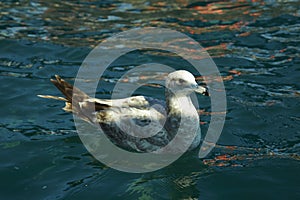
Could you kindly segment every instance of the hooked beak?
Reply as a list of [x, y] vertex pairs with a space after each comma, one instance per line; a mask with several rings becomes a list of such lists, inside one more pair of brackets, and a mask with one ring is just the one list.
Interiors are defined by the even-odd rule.
[[199, 93], [205, 96], [209, 96], [209, 93], [207, 87], [204, 87], [197, 84], [193, 85], [192, 87], [196, 93]]

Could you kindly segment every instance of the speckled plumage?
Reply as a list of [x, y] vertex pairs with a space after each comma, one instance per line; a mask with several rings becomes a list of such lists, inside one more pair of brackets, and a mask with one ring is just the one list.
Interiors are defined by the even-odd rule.
[[[190, 131], [197, 130], [197, 133], [189, 149], [193, 149], [199, 145], [201, 136], [199, 124], [199, 117], [190, 97], [191, 92], [196, 92], [208, 95], [207, 91], [204, 87], [198, 86], [193, 75], [185, 70], [180, 70], [169, 74], [166, 79], [166, 102], [161, 100], [143, 96], [137, 96], [121, 99], [103, 99], [91, 98], [79, 89], [74, 87], [56, 75], [56, 80], [50, 80], [65, 96], [65, 98], [46, 95], [39, 95], [40, 97], [61, 100], [66, 102], [64, 110], [75, 113], [79, 117], [88, 122], [94, 124], [100, 124], [101, 128], [114, 144], [127, 150], [138, 152], [149, 152], [156, 151], [168, 144], [175, 136], [180, 125], [187, 134], [176, 139], [183, 143], [189, 141], [191, 136]], [[175, 152], [180, 151], [180, 144], [167, 150]], [[152, 132], [157, 134], [150, 135]]]

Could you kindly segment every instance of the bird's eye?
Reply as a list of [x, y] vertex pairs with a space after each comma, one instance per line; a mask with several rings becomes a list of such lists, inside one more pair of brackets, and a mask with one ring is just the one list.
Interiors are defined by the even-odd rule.
[[179, 79], [179, 83], [182, 84], [186, 82], [185, 80], [181, 79]]

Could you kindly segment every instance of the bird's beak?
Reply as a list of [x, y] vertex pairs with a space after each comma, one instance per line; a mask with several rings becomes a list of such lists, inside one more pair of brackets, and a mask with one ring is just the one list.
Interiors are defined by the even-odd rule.
[[199, 85], [198, 84], [194, 84], [196, 85], [193, 85], [194, 91], [197, 93], [199, 93], [205, 96], [209, 96], [209, 93], [207, 88]]

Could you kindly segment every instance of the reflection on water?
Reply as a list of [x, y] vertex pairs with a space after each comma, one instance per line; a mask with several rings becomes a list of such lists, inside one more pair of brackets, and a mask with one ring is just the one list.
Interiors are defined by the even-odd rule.
[[[88, 0], [74, 1], [0, 1], [0, 69], [1, 89], [0, 152], [1, 162], [0, 177], [4, 180], [0, 192], [3, 199], [97, 199], [104, 197], [111, 199], [224, 199], [258, 198], [279, 199], [285, 198], [294, 199], [299, 198], [299, 182], [295, 174], [299, 172], [300, 122], [299, 109], [300, 86], [299, 81], [300, 3], [296, 1], [252, 1], [248, 0], [228, 1], [195, 1], [191, 0], [145, 1], [113, 1], [109, 0], [99, 1]], [[189, 153], [167, 168], [148, 174], [126, 174], [109, 169], [94, 159], [85, 149], [76, 134], [71, 114], [61, 111], [61, 102], [47, 101], [36, 98], [37, 93], [58, 95], [56, 89], [48, 81], [53, 74], [59, 74], [72, 82], [82, 61], [92, 48], [104, 39], [114, 34], [128, 29], [149, 26], [171, 28], [184, 33], [196, 40], [210, 53], [220, 70], [226, 87], [228, 106], [226, 124], [216, 149], [204, 160], [197, 159], [196, 152]], [[164, 62], [176, 68], [182, 68], [186, 64], [160, 52], [145, 55], [136, 52], [115, 63], [107, 72], [99, 84], [98, 97], [108, 98], [116, 80], [126, 71], [138, 65], [154, 60]], [[209, 100], [201, 99], [201, 127], [206, 130], [210, 117]], [[155, 85], [149, 85], [138, 91], [146, 95], [156, 94], [161, 98], [161, 89]], [[202, 77], [198, 76], [196, 80], [201, 81]], [[273, 191], [281, 191], [280, 195]]]

